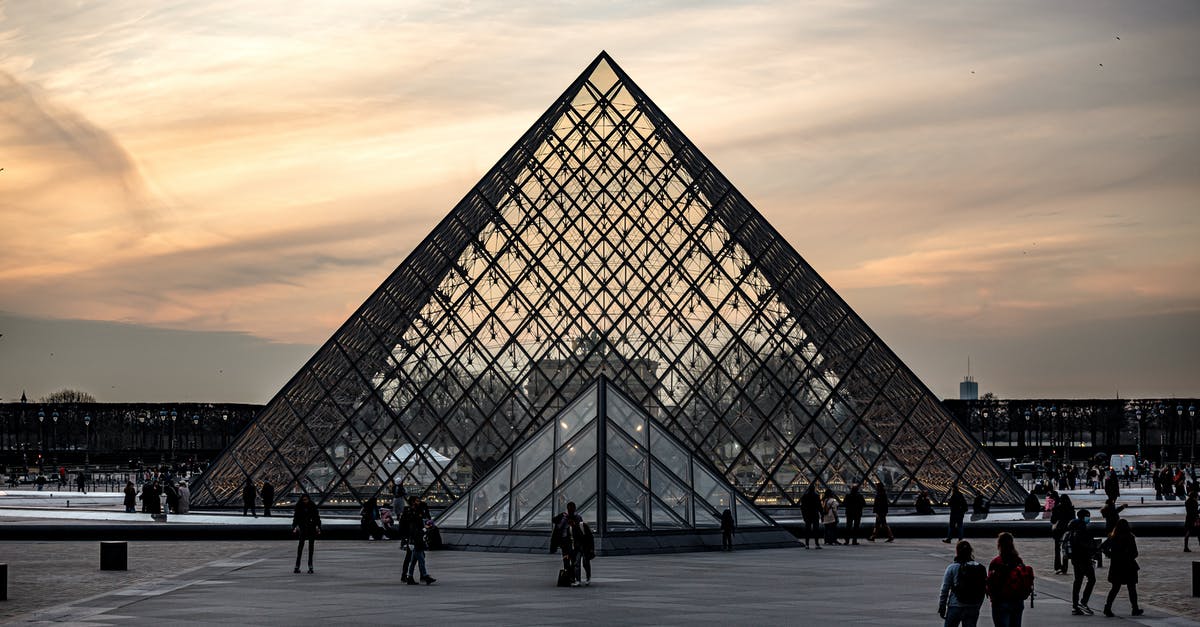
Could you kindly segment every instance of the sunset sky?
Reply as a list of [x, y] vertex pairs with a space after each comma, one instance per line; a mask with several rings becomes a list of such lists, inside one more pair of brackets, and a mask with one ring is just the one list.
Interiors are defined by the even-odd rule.
[[0, 399], [36, 398], [63, 387], [83, 388], [105, 401], [266, 401], [434, 226], [601, 49], [606, 50], [938, 396], [955, 396], [969, 356], [982, 390], [1006, 397], [1200, 396], [1200, 17], [1195, 0], [1134, 2], [582, 2], [314, 2], [0, 1]]

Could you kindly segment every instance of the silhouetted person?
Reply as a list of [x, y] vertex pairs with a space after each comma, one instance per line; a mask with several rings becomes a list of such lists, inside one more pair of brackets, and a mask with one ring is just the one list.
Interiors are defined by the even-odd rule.
[[270, 481], [264, 481], [261, 490], [261, 498], [265, 517], [271, 517], [271, 509], [275, 494], [274, 488]]
[[76, 481], [78, 488], [79, 492], [86, 494], [86, 477], [83, 471], [80, 471], [77, 476]]
[[889, 498], [882, 483], [876, 484], [876, 491], [873, 504], [873, 512], [875, 515], [875, 522], [871, 534], [868, 538], [869, 541], [875, 541], [876, 537], [880, 537], [882, 533], [886, 532], [887, 538], [887, 542], [894, 542], [894, 537], [890, 528], [887, 522], [887, 516], [889, 508]]
[[1137, 563], [1138, 551], [1135, 538], [1127, 519], [1121, 519], [1110, 536], [1103, 545], [1103, 549], [1110, 559], [1109, 564], [1108, 581], [1113, 585], [1107, 596], [1104, 611], [1105, 616], [1111, 617], [1115, 615], [1111, 609], [1122, 585], [1127, 586], [1133, 616], [1139, 616], [1145, 612], [1138, 607], [1136, 587], [1139, 567]]
[[820, 535], [820, 523], [822, 508], [820, 496], [816, 493], [814, 484], [810, 484], [800, 500], [800, 506], [805, 528], [805, 549], [809, 548], [811, 542], [817, 549], [821, 548], [819, 541]]
[[733, 535], [735, 528], [734, 518], [730, 509], [724, 509], [720, 517], [720, 521], [722, 536], [722, 551], [733, 551]]
[[299, 573], [301, 560], [306, 539], [308, 543], [308, 573], [313, 574], [313, 555], [316, 536], [320, 536], [321, 522], [317, 506], [313, 503], [307, 494], [303, 494], [295, 507], [293, 519], [293, 534], [298, 537], [297, 553], [294, 573]]
[[857, 545], [859, 536], [862, 516], [866, 503], [864, 496], [860, 493], [860, 486], [856, 484], [851, 489], [844, 501], [846, 528], [846, 543], [849, 544]]
[[949, 520], [947, 537], [942, 541], [945, 543], [950, 543], [952, 538], [956, 535], [958, 540], [963, 540], [963, 520], [968, 508], [967, 503], [965, 498], [959, 490], [957, 483], [952, 487], [952, 492], [949, 501]]
[[249, 512], [255, 517], [257, 517], [256, 509], [257, 491], [251, 479], [247, 478], [242, 492], [243, 502], [243, 517]]

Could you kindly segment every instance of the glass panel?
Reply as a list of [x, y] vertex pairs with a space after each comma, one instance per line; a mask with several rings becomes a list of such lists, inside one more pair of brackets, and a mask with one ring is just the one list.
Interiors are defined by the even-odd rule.
[[681, 480], [686, 482], [691, 480], [688, 473], [688, 462], [690, 458], [688, 453], [675, 444], [670, 437], [663, 434], [658, 427], [651, 425], [650, 451], [653, 457], [662, 463]]
[[595, 496], [597, 480], [596, 471], [596, 465], [593, 459], [574, 479], [556, 490], [555, 499], [555, 506], [556, 512], [566, 511], [567, 502], [573, 501], [577, 504], [577, 508]]
[[518, 483], [523, 480], [532, 470], [548, 459], [553, 449], [553, 427], [548, 425], [540, 431], [525, 445], [515, 454], [515, 468], [514, 481]]
[[652, 529], [667, 528], [681, 528], [686, 527], [684, 523], [673, 516], [668, 509], [656, 501], [652, 501], [651, 506]]
[[502, 503], [498, 506], [482, 520], [475, 523], [472, 527], [503, 528], [509, 528], [509, 504], [506, 498]]
[[647, 459], [645, 449], [622, 436], [617, 431], [611, 431], [608, 436], [607, 452], [612, 460], [631, 475], [644, 483], [647, 479]]
[[702, 500], [695, 501], [695, 521], [694, 526], [698, 528], [719, 528], [721, 524], [721, 513], [712, 509]]
[[613, 466], [608, 466], [606, 474], [608, 493], [625, 505], [638, 519], [633, 522], [642, 523], [645, 519], [648, 494], [645, 488], [632, 480], [626, 475]]
[[770, 523], [756, 512], [746, 499], [738, 498], [735, 510], [736, 523], [738, 527], [770, 526]]
[[515, 527], [518, 529], [545, 529], [548, 533], [552, 527], [553, 512], [551, 506], [551, 501], [547, 500], [537, 509], [536, 513], [530, 516]]
[[644, 529], [644, 526], [631, 520], [620, 507], [616, 504], [614, 499], [610, 496], [608, 500], [607, 515], [607, 531], [628, 531]]
[[638, 442], [645, 444], [646, 426], [642, 412], [637, 410], [619, 394], [608, 394], [606, 397], [608, 418]]
[[557, 465], [556, 476], [556, 483], [560, 484], [564, 481], [568, 480], [575, 471], [596, 454], [595, 426], [591, 425], [577, 439], [557, 451], [555, 456]]
[[651, 471], [651, 488], [654, 494], [673, 510], [678, 517], [684, 520], [691, 520], [690, 509], [690, 491], [676, 480], [661, 470], [656, 464]]
[[576, 432], [595, 418], [597, 402], [595, 394], [589, 392], [578, 400], [558, 416], [555, 440], [557, 446], [561, 446], [571, 438]]
[[718, 512], [731, 507], [732, 503], [730, 491], [712, 474], [700, 465], [699, 461], [693, 461], [694, 480], [694, 489], [698, 497], [706, 502]]
[[437, 524], [446, 527], [468, 527], [467, 516], [468, 510], [467, 499], [460, 499], [440, 517]]
[[471, 495], [471, 512], [469, 516], [472, 526], [476, 526], [475, 522], [490, 508], [502, 500], [507, 501], [507, 494], [510, 488], [511, 462], [506, 461], [498, 465], [491, 476], [480, 483]]
[[597, 525], [596, 521], [597, 501], [593, 499], [589, 504], [581, 508], [577, 512], [585, 523], [594, 531]]
[[514, 492], [512, 497], [513, 505], [513, 520], [520, 521], [528, 514], [531, 509], [544, 501], [550, 496], [552, 487], [552, 464], [546, 464], [538, 471], [524, 484], [519, 486]]

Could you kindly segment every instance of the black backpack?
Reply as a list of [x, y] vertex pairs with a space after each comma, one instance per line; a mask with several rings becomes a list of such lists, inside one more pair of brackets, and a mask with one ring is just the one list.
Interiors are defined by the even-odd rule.
[[986, 594], [987, 568], [981, 564], [972, 561], [960, 565], [955, 582], [952, 587], [954, 593], [960, 604], [967, 605], [981, 605]]
[[1062, 552], [1064, 557], [1069, 560], [1073, 558], [1074, 556], [1076, 540], [1076, 530], [1068, 530], [1063, 536], [1061, 542]]

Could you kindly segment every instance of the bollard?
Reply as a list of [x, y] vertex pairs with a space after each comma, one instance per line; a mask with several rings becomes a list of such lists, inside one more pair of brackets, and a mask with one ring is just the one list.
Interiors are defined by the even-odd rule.
[[8, 601], [7, 592], [7, 563], [0, 563], [0, 601]]
[[100, 544], [100, 570], [127, 570], [127, 543], [123, 541], [102, 541]]

